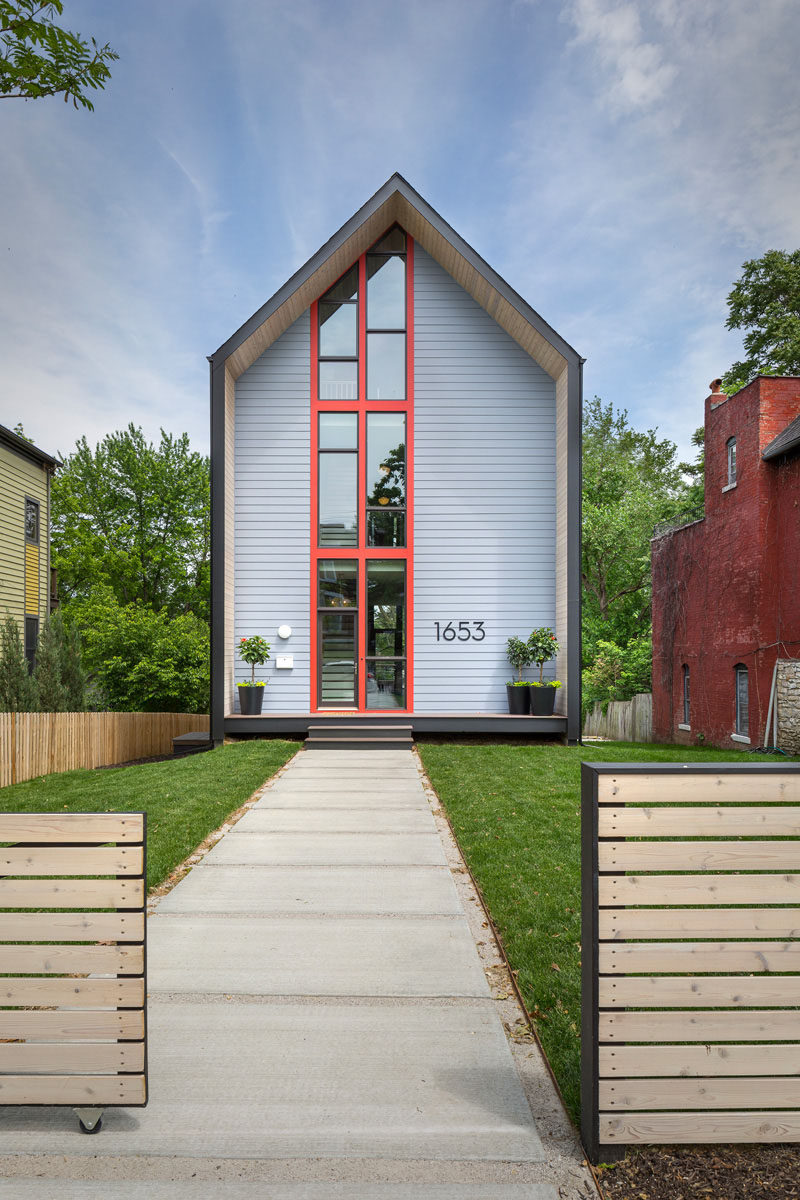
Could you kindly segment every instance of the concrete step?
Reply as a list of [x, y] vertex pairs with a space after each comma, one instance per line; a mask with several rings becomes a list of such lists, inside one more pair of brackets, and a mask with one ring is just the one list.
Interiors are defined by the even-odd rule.
[[346, 738], [313, 735], [306, 738], [304, 746], [308, 750], [389, 750], [411, 748], [413, 744], [410, 736], [393, 737], [386, 735], [379, 737], [364, 737], [353, 736]]
[[352, 724], [324, 723], [309, 724], [308, 737], [322, 737], [336, 739], [350, 740], [354, 738], [361, 739], [374, 739], [381, 740], [387, 736], [411, 739], [412, 725], [406, 725], [366, 724], [368, 723]]

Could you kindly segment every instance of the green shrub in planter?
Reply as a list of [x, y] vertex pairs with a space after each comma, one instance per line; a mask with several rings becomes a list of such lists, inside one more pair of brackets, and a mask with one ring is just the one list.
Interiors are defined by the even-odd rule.
[[512, 636], [507, 639], [507, 656], [511, 665], [517, 672], [518, 677], [516, 681], [507, 681], [507, 698], [509, 713], [513, 715], [527, 715], [530, 710], [530, 694], [527, 682], [522, 679], [522, 670], [531, 663], [531, 659], [528, 643], [519, 637]]

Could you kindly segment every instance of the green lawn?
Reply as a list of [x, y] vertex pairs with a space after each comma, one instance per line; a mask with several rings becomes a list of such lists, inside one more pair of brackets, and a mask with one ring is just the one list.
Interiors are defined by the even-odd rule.
[[94, 812], [147, 811], [148, 817], [148, 889], [158, 885], [232, 812], [241, 806], [258, 786], [277, 771], [299, 748], [298, 743], [280, 740], [258, 741], [239, 743], [181, 759], [103, 770], [79, 770], [47, 776], [0, 789], [0, 810], [7, 812]]
[[[501, 937], [524, 998], [572, 1116], [577, 1122], [579, 1109], [580, 1028], [580, 761], [647, 762], [696, 761], [731, 761], [736, 752], [684, 747], [610, 743], [567, 748], [559, 746], [424, 744], [417, 746], [428, 774], [445, 807], [465, 857], [481, 889]], [[779, 756], [748, 756], [749, 761], [787, 761]]]

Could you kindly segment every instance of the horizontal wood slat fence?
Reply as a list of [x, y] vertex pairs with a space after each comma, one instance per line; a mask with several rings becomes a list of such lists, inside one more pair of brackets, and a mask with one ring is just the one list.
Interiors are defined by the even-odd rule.
[[603, 702], [597, 700], [586, 717], [583, 733], [586, 737], [602, 737], [616, 741], [638, 742], [647, 743], [652, 741], [652, 695], [648, 693], [640, 693], [626, 701], [609, 701], [604, 712]]
[[[98, 1130], [103, 1108], [147, 1104], [145, 867], [146, 863], [146, 814], [0, 814], [0, 1006], [0, 1105], [67, 1105], [74, 1108], [88, 1133]], [[125, 877], [120, 882], [96, 878], [112, 872]], [[40, 911], [69, 907], [80, 911]]]
[[173, 738], [184, 733], [209, 730], [209, 715], [173, 713], [0, 713], [0, 787], [34, 778], [41, 775], [83, 768], [93, 768], [171, 753]]
[[626, 1145], [647, 1143], [800, 1142], [800, 768], [774, 764], [582, 764], [582, 1137], [591, 1161], [615, 1158]]

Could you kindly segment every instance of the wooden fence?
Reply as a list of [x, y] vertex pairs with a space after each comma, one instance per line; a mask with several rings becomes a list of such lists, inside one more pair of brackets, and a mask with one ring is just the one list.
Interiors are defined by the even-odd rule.
[[617, 741], [638, 742], [652, 742], [652, 694], [641, 692], [628, 701], [610, 701], [604, 713], [602, 702], [596, 702], [591, 711], [587, 715], [583, 732], [585, 736], [598, 736]]
[[76, 1108], [85, 1132], [97, 1132], [104, 1106], [141, 1106], [147, 1104], [145, 891], [146, 814], [77, 814], [9, 813], [0, 815], [0, 968], [3, 1006], [0, 1010], [0, 1098], [5, 1105], [68, 1105]]
[[184, 733], [209, 729], [209, 716], [174, 713], [127, 713], [0, 713], [0, 787], [50, 773], [112, 765], [140, 758], [170, 754], [174, 737]]
[[582, 964], [582, 1134], [588, 1155], [595, 1162], [618, 1155], [618, 1147], [637, 1143], [800, 1142], [800, 769], [777, 764], [709, 764], [582, 764]]

